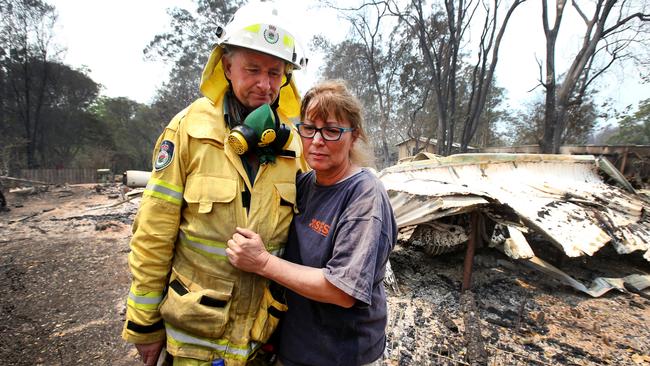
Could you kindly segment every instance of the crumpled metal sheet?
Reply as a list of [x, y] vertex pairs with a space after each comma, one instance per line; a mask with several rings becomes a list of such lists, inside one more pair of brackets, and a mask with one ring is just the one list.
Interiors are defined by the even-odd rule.
[[644, 275], [634, 274], [620, 278], [597, 277], [592, 280], [588, 287], [587, 286], [573, 278], [554, 266], [538, 257], [534, 256], [531, 258], [527, 259], [527, 263], [532, 267], [548, 274], [553, 277], [570, 286], [593, 297], [599, 297], [613, 289], [623, 292], [627, 291], [625, 285], [633, 286], [636, 290], [641, 291], [648, 287], [650, 280], [650, 275]]
[[630, 286], [636, 290], [641, 291], [650, 286], [650, 275], [646, 275], [634, 274], [619, 278], [603, 277], [595, 277], [588, 286], [570, 276], [558, 268], [536, 256], [522, 232], [516, 228], [511, 226], [506, 226], [509, 236], [503, 240], [493, 240], [490, 246], [495, 246], [511, 258], [521, 260], [531, 267], [541, 271], [545, 273], [559, 281], [593, 297], [599, 297], [613, 289], [624, 292], [627, 291], [626, 286]]
[[380, 171], [379, 176], [389, 193], [399, 227], [414, 225], [449, 216], [480, 209], [495, 221], [525, 231], [529, 228], [544, 236], [571, 257], [593, 254], [607, 244], [613, 245], [618, 253], [625, 254], [641, 250], [645, 259], [650, 261], [650, 221], [647, 211], [649, 202], [642, 196], [605, 183], [598, 174], [598, 164], [595, 157], [587, 155], [499, 154], [462, 154], [442, 157], [422, 153], [412, 161], [393, 166]]

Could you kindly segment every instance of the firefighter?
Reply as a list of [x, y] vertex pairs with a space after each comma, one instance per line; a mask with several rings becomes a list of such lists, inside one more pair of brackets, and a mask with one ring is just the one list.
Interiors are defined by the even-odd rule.
[[134, 343], [145, 365], [154, 365], [164, 345], [175, 365], [210, 365], [213, 360], [224, 359], [226, 366], [247, 365], [277, 326], [277, 311], [287, 309], [269, 297], [269, 281], [265, 278], [238, 270], [230, 264], [225, 254], [226, 242], [236, 232], [235, 227], [246, 227], [259, 233], [267, 244], [266, 249], [277, 255], [283, 251], [292, 217], [296, 209], [295, 175], [307, 169], [302, 154], [300, 139], [291, 123], [298, 122], [300, 98], [291, 74], [307, 62], [298, 55], [295, 36], [288, 31], [272, 3], [253, 3], [240, 8], [225, 28], [218, 31], [219, 39], [203, 71], [200, 87], [203, 96], [174, 117], [158, 139], [153, 155], [153, 171], [144, 193], [134, 224], [128, 261], [132, 277], [127, 303], [126, 320], [122, 335], [125, 340]]

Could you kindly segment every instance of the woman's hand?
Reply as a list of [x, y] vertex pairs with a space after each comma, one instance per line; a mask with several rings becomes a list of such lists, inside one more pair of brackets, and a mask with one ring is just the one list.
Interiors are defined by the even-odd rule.
[[267, 263], [271, 255], [265, 248], [260, 235], [248, 229], [236, 227], [237, 231], [227, 243], [228, 247], [226, 253], [230, 262], [234, 267], [247, 272], [251, 272], [259, 274]]
[[236, 227], [237, 231], [228, 242], [226, 253], [231, 264], [241, 270], [254, 273], [267, 278], [311, 300], [329, 303], [348, 308], [355, 304], [356, 299], [336, 287], [325, 278], [322, 268], [314, 268], [289, 262], [281, 258], [271, 255], [265, 248], [260, 236], [251, 230]]

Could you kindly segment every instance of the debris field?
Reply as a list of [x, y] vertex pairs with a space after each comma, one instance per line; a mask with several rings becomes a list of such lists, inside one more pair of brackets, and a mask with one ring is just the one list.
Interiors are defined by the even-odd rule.
[[[461, 295], [464, 253], [463, 249], [432, 257], [416, 243], [400, 241], [389, 259], [398, 284], [388, 289], [389, 313], [385, 365], [650, 365], [650, 301], [647, 290], [639, 293], [612, 291], [598, 298], [592, 298], [488, 247], [478, 248], [472, 272], [472, 290]], [[123, 201], [122, 185], [90, 185], [52, 186], [48, 189], [22, 193], [6, 193], [8, 211], [0, 213], [0, 286], [5, 290], [0, 300], [0, 364], [12, 365], [140, 365], [135, 349], [120, 338], [129, 283], [127, 259], [131, 225], [139, 200]], [[643, 274], [650, 274], [650, 265], [638, 255], [610, 255], [602, 250], [591, 257], [570, 258], [547, 252], [546, 259], [573, 277], [587, 282], [595, 276], [611, 276], [621, 271]], [[470, 362], [467, 355], [480, 354]]]

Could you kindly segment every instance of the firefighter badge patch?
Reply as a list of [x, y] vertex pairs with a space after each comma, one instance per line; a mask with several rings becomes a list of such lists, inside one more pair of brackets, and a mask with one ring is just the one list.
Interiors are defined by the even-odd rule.
[[174, 143], [168, 140], [163, 140], [160, 146], [160, 150], [159, 151], [153, 168], [157, 171], [161, 170], [167, 167], [171, 162], [173, 158], [174, 150]]
[[279, 35], [276, 27], [272, 25], [268, 25], [263, 34], [265, 39], [268, 43], [273, 44], [277, 43], [279, 39]]

